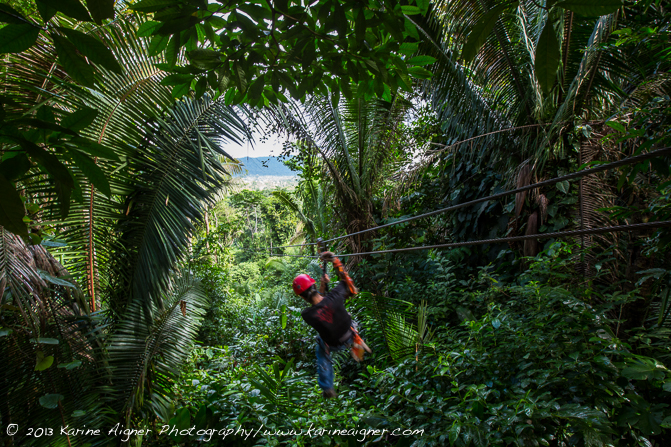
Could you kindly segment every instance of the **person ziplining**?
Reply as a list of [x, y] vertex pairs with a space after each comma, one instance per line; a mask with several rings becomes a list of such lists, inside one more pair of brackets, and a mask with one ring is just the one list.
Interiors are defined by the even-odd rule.
[[316, 354], [318, 377], [318, 383], [326, 399], [337, 395], [333, 387], [334, 373], [330, 351], [337, 351], [350, 347], [352, 356], [357, 361], [361, 361], [365, 351], [372, 352], [359, 335], [353, 324], [351, 315], [347, 311], [344, 305], [345, 299], [359, 293], [338, 258], [332, 252], [326, 251], [319, 257], [325, 262], [332, 262], [340, 282], [334, 289], [326, 293], [327, 285], [329, 278], [325, 271], [322, 277], [319, 292], [315, 286], [316, 281], [306, 274], [302, 274], [296, 277], [293, 282], [293, 289], [295, 293], [303, 298], [310, 306], [302, 311], [302, 319], [317, 331], [316, 344]]

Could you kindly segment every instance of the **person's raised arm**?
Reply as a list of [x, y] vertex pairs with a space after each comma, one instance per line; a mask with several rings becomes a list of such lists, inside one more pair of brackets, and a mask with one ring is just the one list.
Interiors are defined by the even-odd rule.
[[340, 280], [346, 284], [349, 291], [352, 296], [358, 294], [358, 290], [349, 276], [345, 270], [341, 262], [331, 251], [326, 251], [321, 254], [321, 259], [324, 261], [333, 263], [336, 274]]

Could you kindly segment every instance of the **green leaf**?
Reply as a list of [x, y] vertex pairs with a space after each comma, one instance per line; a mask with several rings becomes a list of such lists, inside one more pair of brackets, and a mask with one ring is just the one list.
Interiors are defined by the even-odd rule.
[[170, 6], [178, 4], [178, 1], [174, 0], [143, 0], [135, 4], [130, 6], [130, 9], [141, 12], [155, 12]]
[[55, 181], [55, 187], [61, 206], [61, 215], [64, 219], [69, 213], [70, 201], [70, 197], [74, 183], [72, 177], [66, 167], [60, 162], [56, 156], [33, 144], [28, 142], [22, 142], [22, 147], [26, 150], [33, 161], [41, 165]]
[[71, 370], [81, 366], [82, 362], [78, 360], [77, 360], [67, 363], [62, 363], [58, 364], [57, 368], [63, 368], [69, 370]]
[[615, 121], [607, 121], [605, 124], [617, 131], [620, 132], [625, 133], [626, 131], [626, 129], [623, 124]]
[[76, 418], [81, 417], [87, 414], [85, 411], [81, 410], [76, 410], [72, 413], [72, 417]]
[[407, 5], [403, 5], [405, 6], [401, 6], [402, 13], [406, 15], [411, 15], [420, 14], [423, 12], [422, 11], [419, 7], [415, 6]]
[[179, 53], [181, 47], [180, 36], [179, 34], [174, 34], [167, 45], [165, 53], [165, 57], [169, 68], [171, 68], [175, 66]]
[[93, 69], [77, 52], [75, 46], [62, 36], [52, 34], [53, 39], [60, 63], [71, 78], [76, 82], [88, 87], [93, 87], [94, 83], [94, 74]]
[[539, 38], [538, 44], [536, 48], [535, 65], [535, 73], [542, 90], [545, 94], [549, 93], [555, 83], [560, 60], [560, 47], [555, 30], [550, 20], [548, 18]]
[[36, 357], [36, 362], [35, 371], [42, 371], [47, 369], [52, 366], [54, 360], [54, 356], [47, 356], [45, 357], [42, 351], [38, 351]]
[[[55, 285], [57, 285], [72, 288], [76, 288], [76, 286], [72, 283], [57, 277], [53, 276], [47, 272], [43, 270], [37, 270], [41, 278]], [[49, 344], [58, 344], [58, 340], [54, 339], [47, 339], [47, 340], [51, 340], [55, 342]], [[44, 341], [45, 339], [38, 338], [38, 343], [45, 343]]]
[[0, 201], [0, 225], [4, 227], [12, 233], [26, 237], [28, 236], [28, 230], [26, 224], [23, 220], [25, 213], [24, 205], [12, 182], [7, 179], [4, 175], [0, 174], [0, 197], [3, 197]]
[[106, 147], [91, 140], [82, 137], [72, 138], [71, 142], [77, 145], [77, 148], [82, 151], [86, 152], [94, 156], [110, 160], [119, 161], [119, 157], [113, 150]]
[[637, 363], [623, 369], [621, 373], [626, 378], [634, 380], [651, 380], [653, 379], [662, 380], [665, 375], [663, 369], [658, 368], [654, 360], [649, 360], [641, 360]]
[[24, 51], [31, 47], [35, 43], [40, 31], [40, 28], [29, 24], [9, 24], [0, 29], [0, 53], [19, 53]]
[[23, 176], [30, 168], [32, 166], [30, 162], [25, 153], [21, 153], [0, 163], [0, 175], [3, 175], [8, 180], [12, 181]]
[[168, 36], [157, 35], [153, 36], [147, 51], [149, 56], [155, 56], [159, 54], [164, 51], [168, 44], [170, 37]]
[[221, 65], [220, 53], [216, 51], [207, 49], [196, 49], [187, 53], [187, 56], [194, 67], [203, 70], [210, 70], [216, 68]]
[[423, 79], [427, 79], [431, 78], [432, 74], [431, 72], [421, 67], [413, 66], [414, 67], [409, 67], [408, 70], [409, 74], [416, 78]]
[[264, 80], [263, 75], [256, 80], [252, 84], [249, 89], [248, 93], [248, 97], [253, 101], [255, 101], [259, 99], [263, 91], [264, 85]]
[[663, 388], [664, 391], [671, 393], [671, 381], [668, 381], [664, 383]]
[[29, 21], [21, 14], [16, 10], [10, 6], [6, 4], [0, 4], [0, 22], [8, 23], [13, 24], [25, 24]]
[[114, 0], [86, 0], [87, 7], [93, 19], [98, 25], [102, 24], [102, 20], [107, 19], [114, 19]]
[[403, 54], [407, 55], [411, 55], [418, 51], [419, 44], [417, 43], [416, 43], [405, 42], [401, 44], [399, 51]]
[[478, 20], [469, 33], [468, 39], [462, 50], [462, 57], [466, 62], [470, 62], [475, 56], [484, 43], [494, 27], [500, 15], [506, 10], [517, 6], [519, 2], [515, 2], [510, 5], [502, 5], [492, 9], [487, 12]]
[[45, 24], [57, 13], [57, 10], [51, 6], [43, 0], [36, 0], [36, 5], [39, 12]]
[[564, 8], [586, 17], [598, 17], [616, 12], [620, 8], [624, 5], [621, 0], [565, 0], [557, 3], [556, 6]]
[[152, 35], [162, 24], [161, 22], [147, 21], [141, 25], [136, 33], [137, 37], [148, 37]]
[[[34, 343], [41, 344], [56, 345], [60, 344], [58, 339], [51, 338], [39, 337], [37, 339], [31, 338], [30, 341]], [[72, 286], [72, 283], [68, 285]]]
[[65, 396], [58, 394], [47, 394], [39, 398], [40, 405], [46, 408], [50, 409], [54, 409], [58, 407], [59, 401], [63, 400]]
[[49, 2], [50, 6], [70, 17], [77, 20], [88, 22], [92, 20], [88, 12], [84, 6], [77, 0], [59, 0]]
[[558, 190], [565, 194], [566, 194], [569, 192], [570, 186], [569, 181], [565, 180], [566, 181], [558, 182], [556, 185]]
[[62, 27], [58, 29], [65, 34], [70, 42], [77, 48], [77, 50], [92, 61], [115, 73], [119, 74], [123, 73], [121, 67], [116, 60], [112, 52], [99, 40], [91, 36], [75, 30]]
[[0, 329], [0, 337], [2, 337], [10, 335], [13, 331], [12, 329], [6, 329], [2, 328], [4, 329]]
[[175, 85], [172, 90], [171, 94], [173, 98], [177, 99], [181, 98], [189, 93], [190, 89], [190, 82], [185, 84]]
[[68, 154], [83, 173], [95, 187], [108, 197], [111, 197], [111, 192], [109, 183], [102, 169], [88, 156], [76, 150], [69, 150]]
[[417, 56], [410, 59], [407, 62], [408, 65], [421, 66], [422, 66], [434, 63], [436, 59], [430, 56], [422, 55], [421, 56]]
[[280, 317], [280, 321], [282, 329], [286, 329], [287, 323], [287, 317], [286, 313], [282, 313]]
[[68, 115], [62, 120], [60, 124], [64, 127], [72, 130], [78, 132], [84, 129], [93, 123], [98, 114], [98, 111], [91, 108], [85, 107]]

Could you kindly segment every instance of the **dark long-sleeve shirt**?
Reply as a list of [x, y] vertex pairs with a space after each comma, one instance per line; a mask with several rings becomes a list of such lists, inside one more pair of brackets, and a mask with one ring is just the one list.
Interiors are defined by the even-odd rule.
[[342, 280], [337, 286], [327, 293], [319, 303], [303, 310], [301, 315], [305, 321], [316, 330], [327, 345], [334, 346], [342, 344], [341, 338], [349, 331], [352, 323], [351, 316], [344, 307], [344, 300], [351, 295], [345, 283]]

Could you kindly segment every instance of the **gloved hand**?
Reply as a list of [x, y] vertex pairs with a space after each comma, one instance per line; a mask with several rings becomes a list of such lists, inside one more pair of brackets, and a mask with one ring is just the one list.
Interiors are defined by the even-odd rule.
[[329, 251], [325, 251], [320, 254], [320, 258], [322, 261], [329, 262], [333, 262], [335, 258], [335, 254]]

